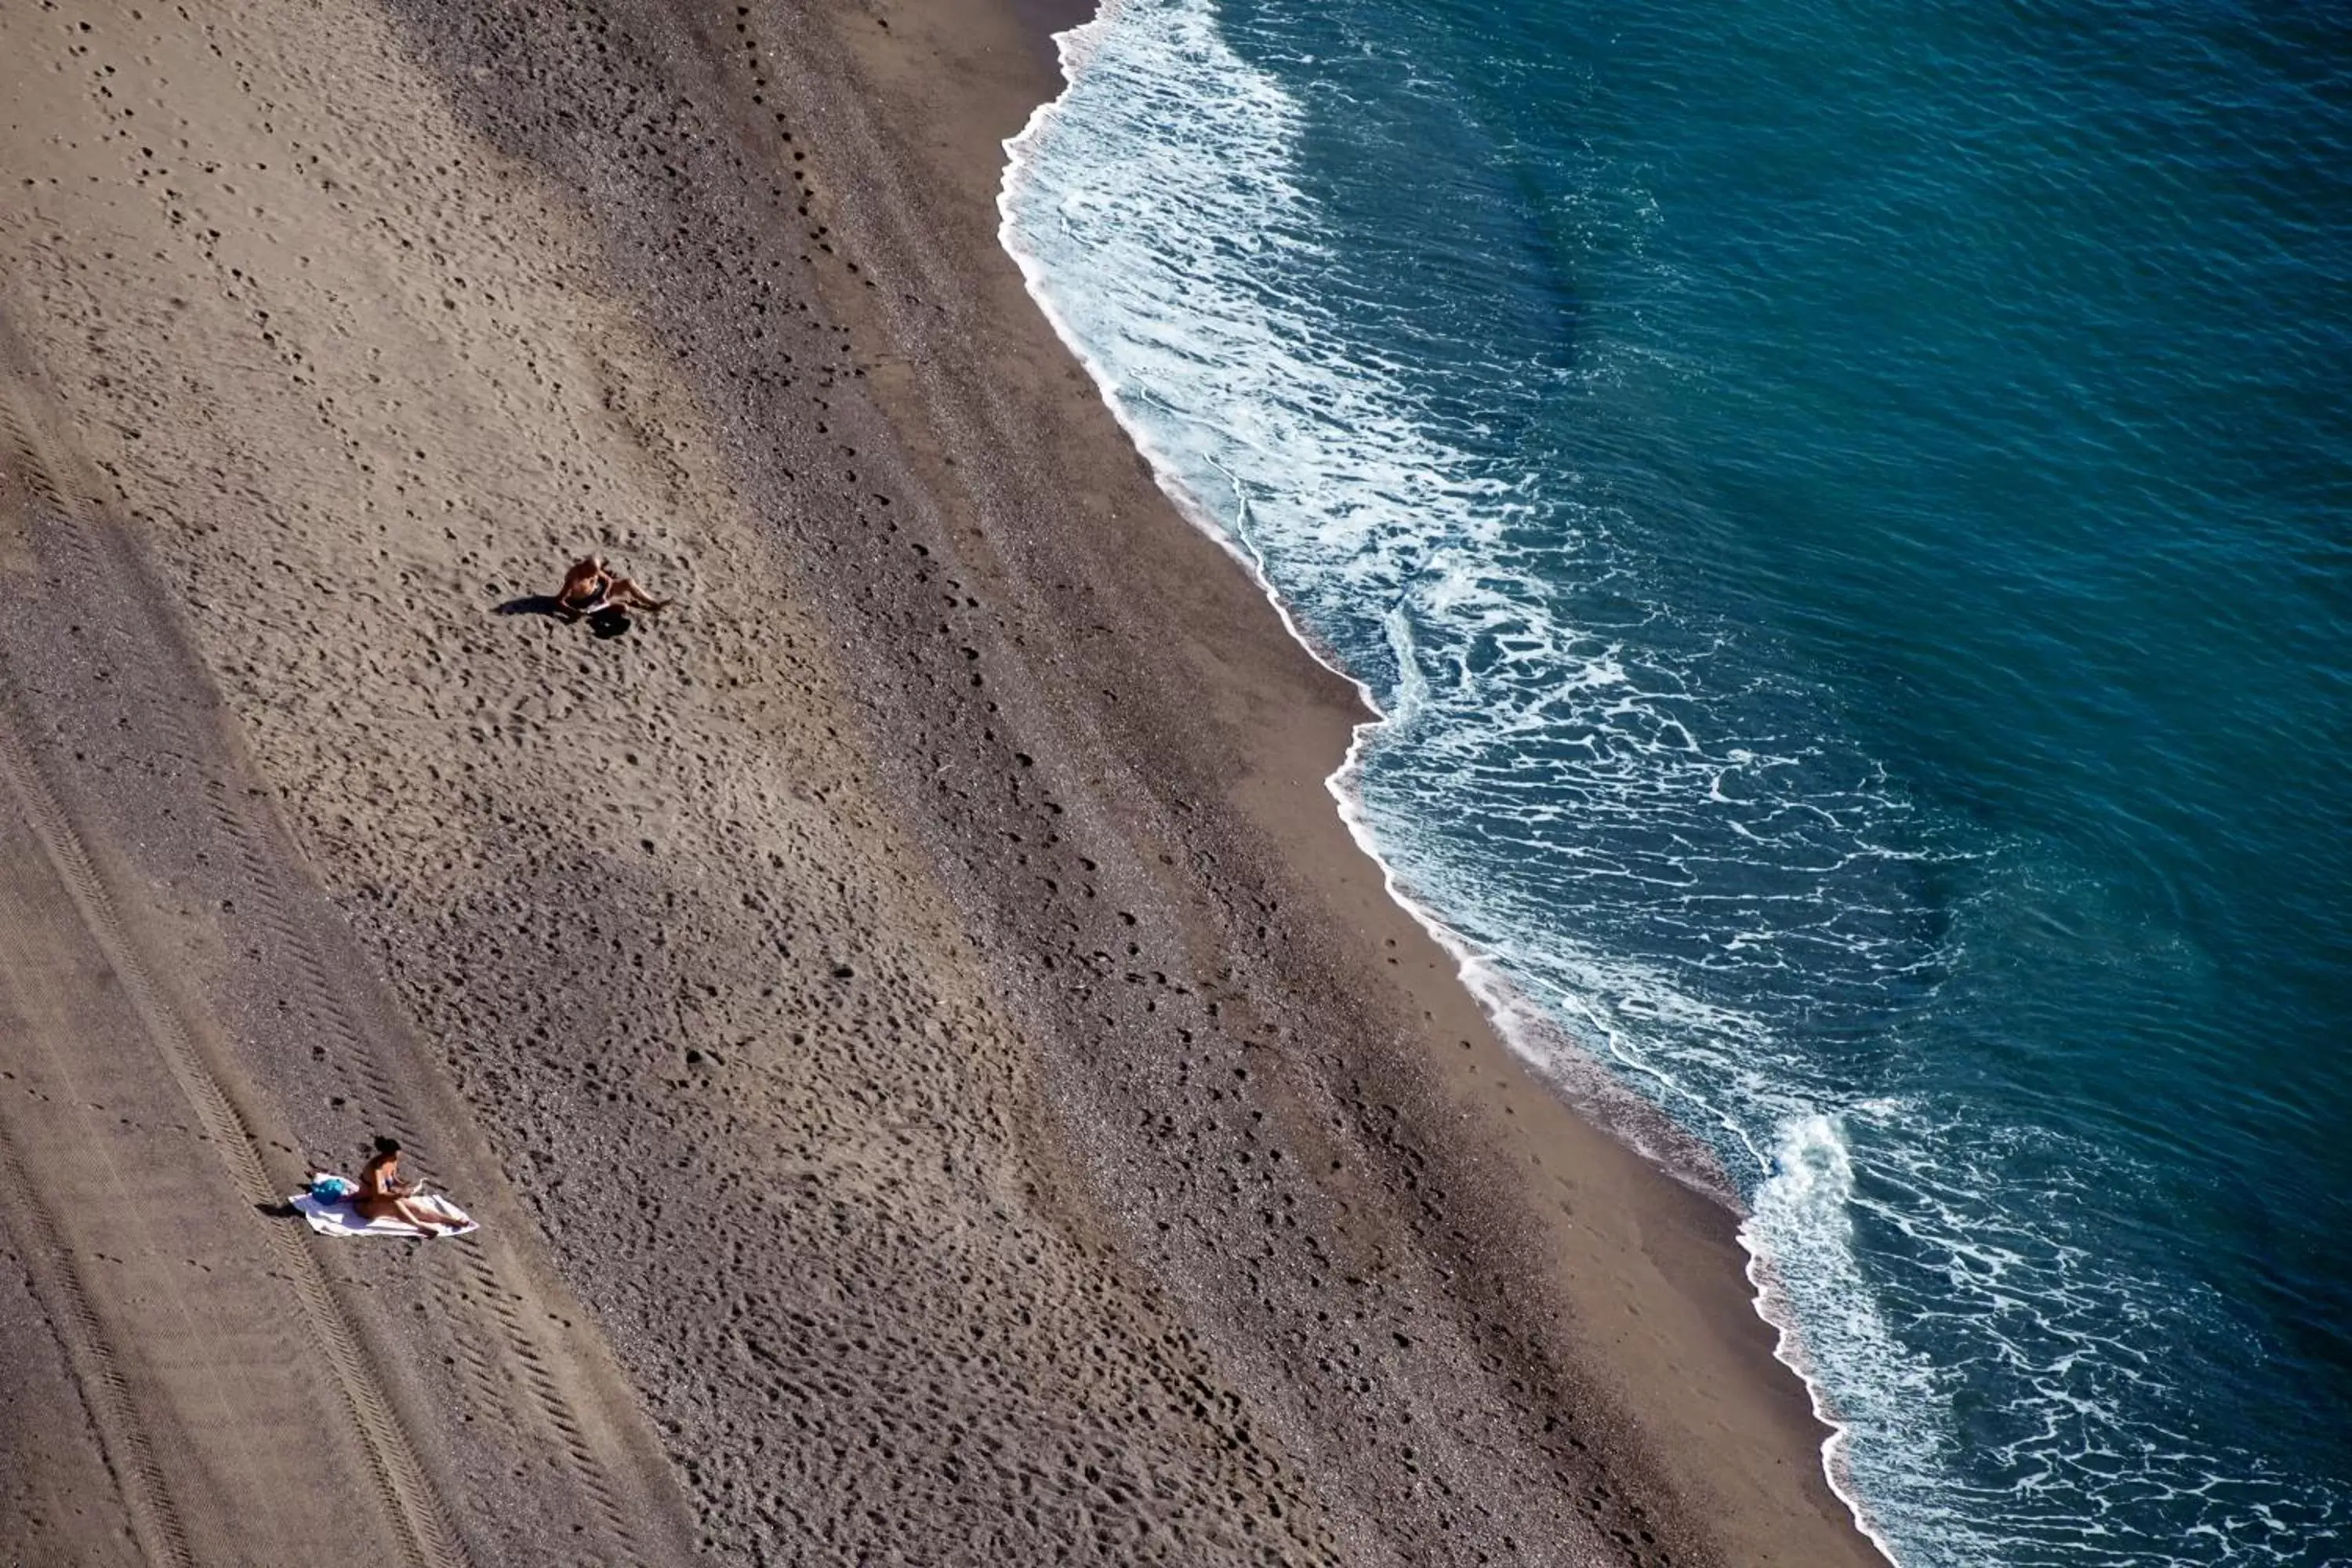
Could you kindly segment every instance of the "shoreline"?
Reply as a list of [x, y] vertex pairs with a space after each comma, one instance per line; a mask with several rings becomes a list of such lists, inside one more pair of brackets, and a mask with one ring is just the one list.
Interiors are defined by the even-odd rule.
[[[1054, 304], [1043, 266], [1014, 243], [1013, 188], [1030, 142], [1046, 131], [1060, 95], [1042, 102], [1006, 146], [1009, 165], [997, 196], [1001, 243], [1021, 270], [1026, 289], [1066, 348], [1094, 377], [1106, 408], [1153, 469], [1155, 480], [1178, 515], [1221, 547], [1264, 596], [1302, 653], [1351, 685], [1369, 718], [1353, 727], [1344, 757], [1323, 783], [1359, 851], [1380, 868], [1386, 893], [1455, 962], [1457, 980], [1476, 1000], [1494, 1032], [1530, 1076], [1566, 1100], [1572, 1111], [1691, 1190], [1721, 1206], [1736, 1219], [1753, 1311], [1774, 1334], [1773, 1357], [1801, 1384], [1814, 1418], [1824, 1430], [1820, 1450], [1822, 1480], [1884, 1561], [1896, 1563], [1892, 1544], [1871, 1521], [1844, 1458], [1852, 1429], [1837, 1417], [1829, 1392], [1809, 1366], [1801, 1324], [1767, 1251], [1750, 1239], [1748, 1210], [1714, 1152], [1614, 1075], [1517, 991], [1494, 963], [1412, 891], [1379, 849], [1357, 785], [1364, 745], [1390, 719], [1367, 684], [1349, 671], [1301, 625], [1257, 555], [1215, 520], [1113, 399], [1097, 369]], [[1023, 23], [1046, 41], [1066, 89], [1078, 68], [1068, 36], [1098, 21], [1107, 0], [1013, 0]]]
[[[1030, 297], [994, 231], [1003, 142], [1056, 87], [1037, 32], [1062, 0], [895, 0], [815, 15], [624, 0], [564, 14], [499, 0], [330, 0], [300, 26], [237, 3], [194, 21], [100, 6], [83, 32], [38, 35], [60, 66], [11, 146], [68, 176], [12, 199], [5, 300], [89, 471], [75, 481], [152, 578], [109, 614], [185, 631], [188, 700], [231, 736], [210, 797], [271, 824], [231, 858], [173, 819], [172, 754], [143, 729], [85, 735], [125, 659], [85, 657], [70, 604], [24, 599], [50, 767], [120, 769], [81, 795], [100, 844], [186, 978], [224, 996], [204, 1047], [257, 1127], [254, 1168], [293, 1166], [394, 1124], [520, 1259], [470, 1274], [472, 1252], [324, 1253], [437, 1505], [394, 1495], [479, 1561], [507, 1560], [515, 1534], [655, 1521], [709, 1559], [1877, 1563], [1820, 1476], [1817, 1426], [1751, 1306], [1727, 1214], [1577, 1117], [1501, 1043], [1450, 955], [1392, 892], [1328, 788], [1367, 713], [1355, 686], [1311, 659], [1230, 553], [1180, 516]], [[561, 1402], [509, 1434], [467, 1381], [515, 1326], [560, 1342], [631, 1510], [542, 1487], [522, 1525], [506, 1477], [589, 1464]], [[581, 547], [601, 548], [678, 607], [609, 642], [519, 608]], [[299, 1477], [267, 1453], [156, 1446], [158, 1497], [229, 1467], [259, 1496]], [[384, 1045], [348, 1047], [285, 999], [334, 991]], [[252, 867], [307, 890], [266, 934], [247, 932]], [[257, 1279], [234, 1209], [189, 1263]], [[12, 594], [42, 584], [0, 534]], [[336, 960], [280, 953], [307, 928]]]
[[[1716, 1210], [1718, 1221], [1726, 1225], [1740, 1212], [1729, 1191], [1708, 1181], [1699, 1163], [1711, 1167], [1713, 1158], [1654, 1107], [1603, 1075], [1594, 1086], [1548, 1083], [1527, 1058], [1505, 1044], [1497, 1020], [1507, 1000], [1496, 984], [1479, 985], [1471, 972], [1483, 962], [1395, 881], [1392, 872], [1375, 852], [1366, 826], [1347, 790], [1363, 735], [1381, 720], [1362, 684], [1331, 663], [1291, 616], [1291, 611], [1254, 561], [1213, 523], [1186, 512], [1187, 498], [1171, 488], [1167, 472], [1139, 452], [1155, 489], [1164, 492], [1171, 521], [1212, 544], [1220, 557], [1247, 579], [1249, 590], [1275, 613], [1296, 652], [1348, 686], [1358, 711], [1345, 727], [1343, 743], [1325, 752], [1336, 760], [1318, 783], [1348, 843], [1378, 875], [1377, 893], [1427, 942], [1442, 951], [1453, 972], [1433, 981], [1443, 1000], [1468, 999], [1486, 1046], [1525, 1077], [1517, 1086], [1528, 1087], [1588, 1139], [1598, 1137], [1612, 1153], [1633, 1157], [1641, 1173], [1634, 1180], [1677, 1184]], [[1757, 1296], [1739, 1291], [1738, 1321], [1729, 1331], [1753, 1344], [1770, 1339], [1762, 1380], [1801, 1399], [1818, 1441], [1814, 1485], [1836, 1495], [1833, 1535], [1842, 1528], [1870, 1562], [1885, 1561], [1885, 1545], [1862, 1529], [1860, 1505], [1838, 1488], [1834, 1447], [1843, 1432], [1820, 1410], [1821, 1393], [1781, 1352], [1790, 1348], [1788, 1327], [1767, 1317], [1768, 1289], [1751, 1274], [1759, 1260], [1742, 1252], [1734, 1267], [1739, 1282], [1756, 1287]], [[1021, 270], [1024, 290], [1038, 307], [1057, 346], [1085, 363], [1057, 321], [1031, 265], [1008, 243], [1003, 249]], [[1101, 412], [1109, 415], [1123, 439], [1142, 445], [1097, 386], [1091, 388]], [[1028, 136], [1055, 100], [1048, 95], [1024, 119], [1019, 137]], [[1069, 26], [1091, 19], [1093, 6], [1073, 3], [1061, 8]], [[1566, 1095], [1601, 1121], [1588, 1123], [1554, 1096]], [[1045, 90], [1057, 97], [1062, 86], [1058, 39], [1055, 73]], [[999, 218], [1004, 216], [1002, 184], [992, 204]], [[1022, 14], [1017, 19], [1035, 31], [1037, 17]], [[1424, 1007], [1424, 1016], [1434, 1022], [1440, 1010]], [[1516, 1118], [1522, 1106], [1511, 1105], [1504, 1114]], [[1479, 1069], [1491, 1070], [1496, 1064], [1486, 1058]], [[1311, 844], [1321, 835], [1300, 835]]]
[[[1549, 1080], [1578, 1110], [1682, 1184], [1744, 1218], [1744, 1208], [1714, 1152], [1679, 1128], [1659, 1108], [1627, 1089], [1531, 1004], [1522, 1000], [1494, 963], [1405, 885], [1399, 872], [1379, 851], [1357, 785], [1365, 742], [1391, 721], [1368, 684], [1352, 673], [1303, 624], [1271, 580], [1261, 557], [1218, 522], [1104, 389], [1095, 361], [1084, 351], [1050, 299], [1042, 267], [1014, 246], [1011, 237], [1010, 174], [998, 197], [1002, 243], [1022, 271], [1027, 291], [1069, 354], [1092, 374], [1107, 411], [1145, 461], [1175, 514], [1221, 549], [1264, 598], [1300, 652], [1352, 689], [1364, 717], [1351, 727], [1344, 754], [1322, 783], [1359, 852], [1379, 868], [1388, 896], [1456, 962], [1458, 982], [1478, 1000], [1491, 1027], [1508, 1044], [1519, 1031], [1559, 1037], [1558, 1054], [1576, 1058], [1576, 1074], [1546, 1073], [1547, 1055], [1529, 1047], [1514, 1048], [1529, 1073]], [[1047, 100], [1006, 146], [1013, 159], [1057, 100]], [[1056, 68], [1068, 70], [1066, 56]]]

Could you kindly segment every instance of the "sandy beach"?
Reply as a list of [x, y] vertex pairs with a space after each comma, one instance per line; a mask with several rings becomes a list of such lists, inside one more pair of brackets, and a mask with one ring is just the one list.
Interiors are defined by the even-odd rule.
[[[1652, 1169], [1530, 1079], [1349, 837], [1324, 786], [1362, 714], [1352, 689], [1300, 650], [1242, 568], [1177, 515], [1031, 301], [994, 236], [1003, 142], [1059, 84], [1045, 34], [1079, 13], [1037, 0], [895, 0], [832, 6], [353, 0], [169, 7], [65, 0], [0, 16], [0, 1559], [62, 1563], [1876, 1563], [1821, 1474], [1822, 1427], [1751, 1308], [1731, 1211]], [[486, 1226], [462, 1242], [324, 1241], [269, 1208], [383, 1131]], [[544, 612], [565, 563], [593, 549], [675, 605], [611, 637]]]

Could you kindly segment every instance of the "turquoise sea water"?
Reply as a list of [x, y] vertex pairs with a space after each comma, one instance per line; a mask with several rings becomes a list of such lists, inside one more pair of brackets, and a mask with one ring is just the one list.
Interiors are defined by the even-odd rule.
[[1454, 936], [1524, 1050], [1570, 1087], [1597, 1062], [1705, 1141], [1746, 1200], [1760, 1304], [1839, 1426], [1832, 1475], [1897, 1562], [1925, 1565], [2352, 1562], [2352, 31], [2331, 7], [2189, 4], [1856, 5], [1817, 0], [1501, 8], [1465, 0], [1118, 0], [1064, 44], [1073, 86], [1013, 146], [1005, 239], [1173, 492], [1258, 565], [1298, 626], [1364, 685], [1382, 713], [1339, 792], [1408, 897]]

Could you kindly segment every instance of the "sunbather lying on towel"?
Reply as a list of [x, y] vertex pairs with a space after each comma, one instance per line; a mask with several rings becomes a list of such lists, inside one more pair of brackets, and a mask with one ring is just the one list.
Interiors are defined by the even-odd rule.
[[390, 1137], [377, 1137], [374, 1145], [376, 1152], [362, 1170], [356, 1193], [350, 1201], [360, 1215], [370, 1222], [387, 1217], [395, 1217], [428, 1234], [454, 1233], [462, 1228], [439, 1212], [415, 1200], [421, 1184], [397, 1180], [400, 1144]]

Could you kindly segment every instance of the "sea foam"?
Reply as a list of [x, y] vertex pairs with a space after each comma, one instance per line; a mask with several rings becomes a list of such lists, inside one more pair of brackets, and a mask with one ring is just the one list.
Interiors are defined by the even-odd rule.
[[[1468, 465], [1426, 431], [1405, 388], [1360, 359], [1317, 353], [1320, 333], [1264, 283], [1253, 263], [1265, 250], [1316, 250], [1308, 203], [1283, 174], [1304, 113], [1280, 86], [1226, 48], [1205, 5], [1108, 0], [1095, 19], [1055, 38], [1066, 80], [1101, 89], [1079, 103], [1069, 94], [1042, 106], [1008, 146], [1000, 235], [1045, 314], [1081, 361], [1181, 513], [1238, 558], [1308, 652], [1355, 683], [1373, 713], [1327, 784], [1354, 838], [1382, 868], [1390, 893], [1444, 947], [1502, 1036], [1570, 1100], [1685, 1183], [1735, 1207], [1740, 1196], [1712, 1146], [1629, 1089], [1586, 1043], [1613, 1033], [1582, 992], [1558, 993], [1548, 1007], [1404, 880], [1367, 812], [1360, 787], [1366, 749], [1420, 717], [1430, 690], [1405, 616], [1394, 604], [1380, 619], [1391, 658], [1381, 685], [1303, 619], [1270, 578], [1262, 530], [1280, 527], [1286, 566], [1391, 602], [1403, 595], [1399, 560], [1419, 555], [1432, 607], [1496, 628], [1518, 623], [1519, 608], [1483, 579], [1477, 557], [1512, 510], [1511, 485], [1493, 476], [1462, 477]], [[1844, 1427], [1820, 1387], [1763, 1237], [1752, 1221], [1740, 1234], [1756, 1258], [1759, 1308], [1780, 1333], [1780, 1357], [1813, 1386], [1815, 1409], [1832, 1428], [1824, 1466], [1834, 1488], [1870, 1531], [1843, 1458]], [[1649, 975], [1619, 973], [1590, 994], [1638, 993], [1666, 1018], [1705, 1011]], [[1630, 686], [1612, 649], [1591, 649], [1563, 672], [1564, 688], [1604, 691]], [[1442, 519], [1441, 530], [1416, 539], [1399, 521], [1416, 514]], [[1525, 640], [1519, 658], [1563, 652], [1557, 636]], [[1276, 472], [1299, 487], [1287, 496], [1261, 481]], [[1512, 721], [1539, 728], [1540, 708]]]
[[[2006, 865], [2004, 846], [1954, 837], [1922, 816], [1874, 758], [1842, 735], [1833, 705], [1730, 626], [1675, 608], [1620, 515], [1582, 499], [1575, 454], [1542, 441], [1543, 414], [1580, 397], [1604, 405], [1622, 370], [1601, 340], [1521, 353], [1496, 323], [1476, 268], [1452, 262], [1406, 306], [1358, 252], [1379, 236], [1348, 233], [1307, 169], [1318, 122], [1339, 118], [1380, 132], [1346, 73], [1296, 57], [1318, 98], [1238, 54], [1207, 0], [1118, 0], [1059, 41], [1069, 88], [1009, 143], [1001, 235], [1036, 298], [1182, 513], [1245, 564], [1306, 647], [1359, 684], [1374, 713], [1329, 783], [1338, 808], [1399, 900], [1447, 949], [1504, 1035], [1546, 1080], [1684, 1179], [1739, 1206], [1757, 1305], [1833, 1434], [1823, 1447], [1829, 1482], [1885, 1552], [1906, 1564], [2294, 1563], [2337, 1501], [2190, 1431], [2194, 1390], [2171, 1384], [2162, 1352], [2228, 1321], [2209, 1291], [2101, 1266], [2092, 1192], [2147, 1179], [2129, 1158], [2049, 1126], [1979, 1126], [1964, 1100], [1909, 1087], [1906, 1021], [1935, 994], [2001, 892], [1956, 901], [1943, 888], [1970, 861]], [[1401, 55], [1382, 84], [1441, 116], [1445, 86]], [[1467, 157], [1430, 204], [1483, 199]]]

